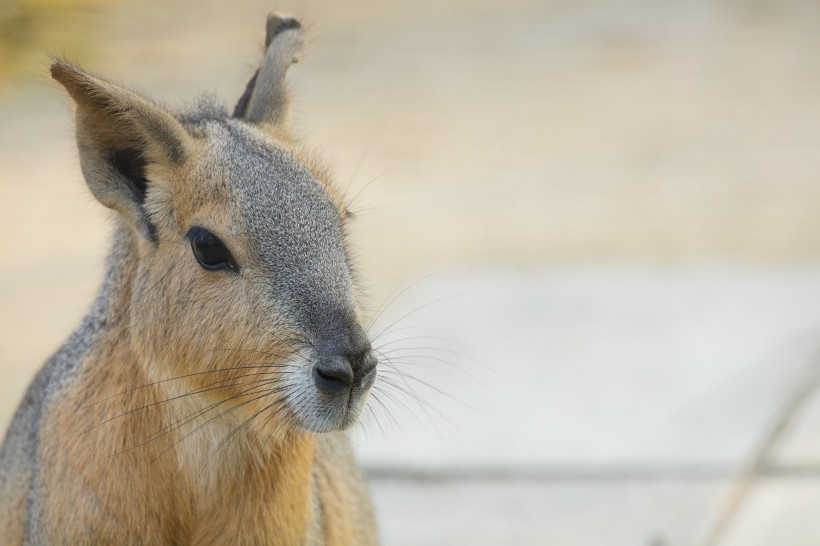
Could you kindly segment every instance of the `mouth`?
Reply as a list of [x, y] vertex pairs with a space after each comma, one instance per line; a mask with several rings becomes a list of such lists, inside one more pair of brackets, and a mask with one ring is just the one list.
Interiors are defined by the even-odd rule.
[[355, 425], [366, 406], [368, 395], [377, 377], [377, 364], [374, 358], [372, 364], [358, 369], [348, 377], [332, 365], [309, 364], [303, 361], [298, 364], [300, 372], [295, 374], [288, 383], [286, 399], [300, 429], [311, 432], [328, 432], [348, 429]]
[[373, 367], [363, 375], [357, 381], [342, 399], [341, 422], [335, 430], [345, 430], [354, 426], [366, 406], [368, 394], [377, 376], [377, 368]]

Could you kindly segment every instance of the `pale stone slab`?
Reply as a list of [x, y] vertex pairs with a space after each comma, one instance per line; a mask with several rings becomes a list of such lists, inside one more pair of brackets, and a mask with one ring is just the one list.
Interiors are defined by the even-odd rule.
[[818, 519], [818, 506], [820, 506], [820, 481], [817, 477], [811, 478], [801, 476], [796, 478], [767, 479], [758, 484], [728, 535], [721, 546], [772, 546], [777, 545], [800, 546], [815, 546], [820, 543], [820, 519]]
[[[780, 466], [797, 470], [808, 469], [820, 470], [820, 393], [816, 392], [796, 417], [775, 452], [774, 463]], [[820, 356], [819, 354], [816, 365], [820, 366]]]
[[[513, 483], [491, 482], [449, 483], [400, 482], [376, 480], [372, 485], [384, 546], [449, 546], [458, 544], [536, 546], [552, 544], [563, 546], [689, 546], [697, 543], [707, 530], [723, 489], [722, 482], [683, 483], [679, 482], [570, 483]], [[788, 544], [782, 541], [768, 544]]]
[[[384, 435], [371, 418], [359, 440], [363, 459], [375, 466], [414, 466], [418, 468], [549, 465], [574, 468], [606, 465], [728, 468], [746, 460], [771, 422], [814, 364], [820, 336], [820, 270], [756, 270], [703, 268], [670, 270], [566, 270], [526, 274], [508, 272], [456, 274], [423, 282], [398, 304], [394, 316], [449, 295], [469, 293], [433, 304], [395, 325], [427, 326], [438, 335], [467, 344], [471, 349], [455, 348], [479, 357], [485, 366], [451, 353], [428, 352], [440, 360], [402, 361], [396, 365], [432, 385], [391, 378], [397, 386], [414, 389], [422, 403], [386, 387], [376, 391], [400, 425], [392, 427], [385, 411], [377, 411]], [[438, 340], [408, 339], [385, 347], [386, 356], [425, 354], [423, 348]], [[426, 330], [397, 330], [396, 338], [429, 334]], [[438, 347], [455, 347], [443, 341]], [[462, 369], [441, 363], [450, 361]], [[395, 351], [404, 344], [411, 349]]]

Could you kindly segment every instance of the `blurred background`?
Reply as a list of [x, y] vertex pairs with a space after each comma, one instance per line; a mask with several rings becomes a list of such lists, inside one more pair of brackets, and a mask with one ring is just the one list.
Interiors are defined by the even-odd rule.
[[820, 3], [809, 0], [644, 1], [640, 0], [300, 1], [0, 0], [0, 333], [0, 426], [5, 426], [35, 371], [79, 322], [99, 284], [109, 231], [108, 213], [92, 199], [81, 178], [75, 149], [70, 101], [47, 77], [48, 53], [59, 54], [174, 107], [205, 91], [233, 106], [260, 57], [265, 15], [274, 9], [306, 20], [311, 38], [307, 57], [290, 71], [296, 132], [322, 156], [354, 198], [354, 242], [369, 300], [382, 351], [406, 376], [387, 387], [354, 438], [372, 483], [384, 544], [660, 545], [814, 545], [820, 543], [820, 392], [820, 158]]

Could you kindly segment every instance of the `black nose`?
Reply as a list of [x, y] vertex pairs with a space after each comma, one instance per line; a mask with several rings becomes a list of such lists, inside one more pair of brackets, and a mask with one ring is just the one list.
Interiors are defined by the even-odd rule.
[[340, 391], [348, 389], [353, 384], [354, 372], [351, 363], [346, 357], [338, 355], [321, 357], [319, 361], [314, 368], [313, 373], [314, 380], [317, 386], [328, 391]]
[[354, 383], [362, 384], [367, 381], [375, 369], [377, 361], [369, 347], [354, 355], [322, 355], [313, 370], [313, 376], [316, 386], [328, 392], [339, 392], [349, 390]]

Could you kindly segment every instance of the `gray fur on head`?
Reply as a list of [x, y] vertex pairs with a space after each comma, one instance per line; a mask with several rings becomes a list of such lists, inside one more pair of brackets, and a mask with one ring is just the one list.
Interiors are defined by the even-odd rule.
[[[299, 58], [303, 42], [303, 30], [297, 20], [272, 15], [267, 20], [266, 53], [232, 115], [207, 100], [182, 113], [172, 114], [156, 104], [58, 60], [51, 72], [66, 88], [77, 104], [77, 132], [83, 171], [93, 194], [104, 204], [118, 211], [143, 243], [139, 247], [139, 272], [134, 279], [133, 337], [147, 355], [156, 352], [157, 363], [170, 358], [154, 343], [168, 323], [186, 325], [194, 334], [183, 338], [204, 347], [234, 336], [238, 345], [258, 344], [268, 336], [284, 336], [301, 344], [301, 367], [309, 371], [321, 358], [368, 354], [371, 346], [359, 322], [355, 291], [345, 241], [345, 206], [323, 170], [282, 128], [288, 105], [285, 78], [288, 67]], [[203, 272], [192, 258], [186, 233], [201, 228], [216, 236], [237, 260], [236, 279], [218, 277], [220, 273]], [[328, 402], [311, 403], [302, 394], [292, 413], [308, 428], [324, 430], [350, 424], [360, 408], [354, 403], [342, 413], [325, 411]], [[222, 306], [186, 308], [184, 303], [169, 306], [177, 294], [161, 295], [165, 287], [155, 283], [173, 263], [185, 264], [173, 271], [175, 279], [189, 291], [219, 290], [210, 299], [224, 301]], [[302, 393], [313, 388], [309, 372], [292, 390]]]
[[339, 544], [374, 545], [377, 535], [363, 479], [343, 430], [357, 421], [376, 377], [378, 361], [361, 324], [345, 239], [346, 206], [325, 172], [283, 127], [288, 105], [284, 73], [301, 52], [302, 32], [298, 21], [272, 16], [268, 19], [265, 57], [232, 115], [208, 99], [178, 114], [58, 59], [50, 70], [76, 103], [76, 130], [82, 170], [91, 192], [102, 204], [118, 212], [106, 279], [87, 319], [37, 375], [15, 415], [0, 450], [0, 544]]

